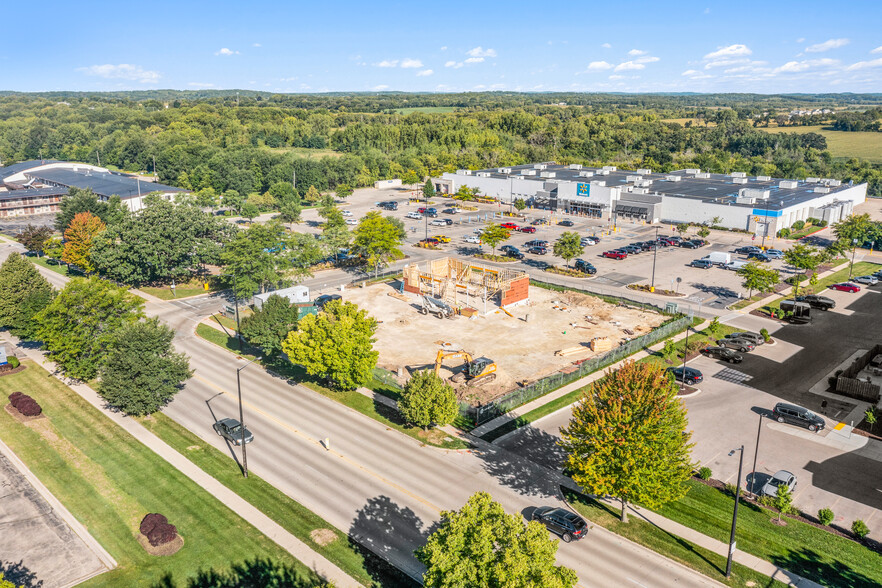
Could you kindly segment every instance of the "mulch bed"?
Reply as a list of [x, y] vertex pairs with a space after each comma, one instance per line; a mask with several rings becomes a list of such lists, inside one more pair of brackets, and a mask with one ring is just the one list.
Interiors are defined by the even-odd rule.
[[40, 415], [34, 416], [26, 416], [20, 413], [17, 409], [13, 407], [11, 403], [7, 403], [4, 408], [8, 414], [14, 418], [19, 422], [24, 424], [32, 421], [41, 419], [46, 418], [45, 414], [41, 413]]
[[5, 370], [0, 370], [0, 377], [15, 374], [25, 370], [27, 366], [23, 365], [19, 365], [19, 367]]
[[146, 536], [140, 533], [139, 532], [138, 537], [139, 543], [145, 551], [154, 556], [169, 556], [178, 552], [184, 546], [184, 540], [179, 534], [171, 541], [156, 547], [152, 546]]

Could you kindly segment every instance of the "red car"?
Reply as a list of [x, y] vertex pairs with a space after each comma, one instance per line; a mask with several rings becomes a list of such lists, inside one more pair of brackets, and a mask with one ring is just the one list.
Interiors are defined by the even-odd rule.
[[848, 282], [843, 283], [839, 283], [829, 286], [830, 290], [834, 290], [854, 293], [859, 292], [861, 288], [856, 284]]
[[519, 226], [513, 223], [508, 222], [500, 225], [503, 228], [511, 230], [518, 230]]
[[521, 227], [518, 229], [520, 232], [527, 233], [534, 233], [536, 232], [536, 228], [532, 226], [523, 226], [525, 227]]
[[623, 252], [617, 251], [611, 250], [613, 251], [606, 251], [601, 254], [605, 257], [620, 260], [627, 258], [627, 254]]
[[427, 208], [425, 207], [421, 207], [417, 209], [417, 212], [420, 214], [424, 214], [427, 210]]

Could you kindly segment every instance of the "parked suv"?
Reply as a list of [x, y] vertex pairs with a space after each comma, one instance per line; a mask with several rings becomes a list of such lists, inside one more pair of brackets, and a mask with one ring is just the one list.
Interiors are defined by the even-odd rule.
[[806, 408], [786, 403], [777, 403], [773, 409], [772, 416], [780, 423], [787, 423], [805, 427], [809, 430], [815, 432], [825, 429], [825, 423], [824, 419]]
[[759, 346], [765, 344], [765, 340], [760, 334], [749, 332], [734, 332], [724, 336], [727, 338], [735, 338], [746, 339], [754, 343], [755, 346]]
[[759, 247], [753, 246], [744, 246], [742, 247], [736, 248], [734, 252], [737, 254], [741, 254], [748, 255], [752, 253], [762, 253], [762, 251]]
[[689, 367], [680, 366], [678, 367], [670, 367], [666, 369], [666, 372], [672, 374], [676, 381], [684, 382], [685, 384], [690, 385], [703, 381], [703, 375], [699, 370]]
[[745, 338], [732, 337], [728, 337], [721, 339], [717, 342], [719, 346], [726, 347], [732, 349], [737, 349], [743, 353], [754, 350], [756, 346], [753, 341]]
[[713, 263], [709, 260], [705, 259], [696, 259], [691, 262], [690, 265], [697, 268], [704, 269], [708, 269], [713, 267]]
[[585, 260], [581, 259], [576, 259], [574, 264], [574, 268], [578, 271], [592, 275], [596, 274], [597, 270], [593, 265]]
[[587, 523], [582, 517], [564, 509], [547, 506], [535, 509], [532, 514], [532, 520], [540, 522], [545, 525], [548, 530], [560, 536], [564, 542], [570, 542], [575, 539], [581, 539], [587, 532]]
[[832, 299], [824, 296], [814, 295], [804, 295], [795, 297], [796, 301], [808, 303], [811, 307], [823, 310], [827, 310], [835, 308], [835, 301]]
[[549, 243], [547, 240], [535, 239], [528, 241], [524, 244], [526, 247], [548, 247]]

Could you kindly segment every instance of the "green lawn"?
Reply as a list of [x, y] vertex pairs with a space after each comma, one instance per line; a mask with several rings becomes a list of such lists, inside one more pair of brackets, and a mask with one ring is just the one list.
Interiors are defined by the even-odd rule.
[[[820, 293], [829, 286], [836, 283], [847, 281], [849, 274], [849, 268], [847, 267], [819, 280], [817, 284], [813, 286], [806, 280], [801, 283], [799, 290], [800, 294], [807, 293]], [[865, 262], [861, 261], [854, 264], [852, 273], [852, 277], [862, 276], [874, 273], [882, 268], [882, 265], [870, 262]], [[780, 309], [780, 301], [791, 296], [792, 289], [787, 289], [785, 298], [778, 299], [769, 304], [762, 307], [762, 311], [776, 310]]]
[[792, 240], [797, 240], [820, 231], [826, 227], [821, 227], [810, 225], [798, 231], [793, 231], [787, 239]]
[[[111, 554], [119, 564], [119, 568], [80, 584], [87, 587], [147, 586], [158, 584], [167, 577], [170, 585], [181, 584], [201, 570], [224, 571], [243, 561], [264, 558], [292, 567], [296, 576], [310, 586], [317, 580], [312, 572], [234, 513], [36, 364], [26, 360], [27, 370], [0, 378], [0, 393], [4, 398], [13, 391], [24, 390], [39, 402], [47, 417], [22, 425], [5, 411], [0, 411], [0, 436], [48, 488]], [[147, 554], [137, 541], [138, 526], [143, 516], [151, 512], [161, 512], [176, 526], [184, 540], [184, 547], [173, 556], [155, 557]]]
[[[283, 365], [280, 361], [268, 366], [264, 363], [266, 367], [320, 394], [349, 407], [389, 427], [397, 430], [423, 443], [446, 449], [468, 449], [470, 445], [459, 439], [450, 436], [437, 429], [425, 432], [418, 428], [406, 426], [398, 412], [356, 391], [335, 391], [321, 385], [312, 378], [300, 367], [285, 361]], [[204, 324], [199, 324], [196, 330], [197, 335], [229, 351], [238, 353], [236, 339]], [[394, 399], [398, 399], [398, 390], [374, 378], [365, 386], [380, 394]], [[260, 351], [245, 344], [241, 356], [250, 359], [258, 356]]]
[[[365, 586], [416, 586], [417, 584], [380, 558], [361, 548], [321, 518], [264, 480], [252, 473], [245, 480], [228, 455], [203, 442], [200, 438], [161, 413], [139, 419], [142, 424], [207, 473], [235, 492], [283, 527]], [[310, 536], [310, 532], [317, 529], [332, 529], [337, 537], [330, 545], [320, 546]]]
[[882, 133], [876, 132], [853, 132], [829, 130], [828, 126], [813, 126], [777, 127], [764, 128], [758, 129], [770, 133], [797, 133], [801, 134], [813, 132], [821, 134], [827, 139], [828, 149], [833, 157], [842, 158], [856, 157], [878, 163], [882, 162]]
[[[738, 548], [788, 570], [825, 585], [859, 587], [882, 586], [882, 556], [859, 544], [790, 518], [785, 526], [774, 525], [769, 521], [776, 516], [773, 512], [743, 502], [739, 511], [736, 537]], [[735, 498], [724, 492], [690, 479], [689, 491], [685, 497], [658, 510], [659, 514], [721, 541], [728, 542]]]
[[[618, 511], [581, 494], [562, 488], [566, 498], [573, 507], [589, 521], [697, 571], [717, 581], [730, 586], [785, 587], [786, 585], [738, 563], [733, 563], [731, 578], [725, 579], [726, 557], [686, 541], [640, 519], [632, 514], [628, 523], [621, 523]], [[590, 534], [586, 540], [590, 540]]]
[[397, 114], [426, 113], [440, 114], [449, 113], [456, 111], [456, 107], [442, 107], [438, 106], [434, 107], [428, 106], [420, 107], [400, 108], [393, 110]]
[[83, 274], [69, 274], [67, 265], [60, 263], [49, 263], [46, 257], [26, 256], [26, 258], [36, 265], [40, 265], [64, 276], [69, 277], [81, 276]]
[[163, 300], [170, 300], [203, 294], [210, 291], [215, 291], [210, 282], [208, 291], [204, 287], [205, 282], [201, 280], [192, 280], [186, 283], [177, 284], [173, 291], [169, 285], [161, 286], [147, 286], [139, 288], [141, 291], [159, 298]]

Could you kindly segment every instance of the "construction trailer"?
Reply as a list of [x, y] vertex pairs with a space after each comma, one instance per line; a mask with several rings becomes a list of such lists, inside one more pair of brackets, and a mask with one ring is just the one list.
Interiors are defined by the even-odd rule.
[[529, 276], [525, 272], [513, 269], [488, 267], [478, 263], [446, 257], [407, 265], [403, 270], [403, 289], [414, 294], [429, 296], [440, 300], [457, 309], [472, 309], [483, 314], [501, 308], [524, 303], [529, 300]]

